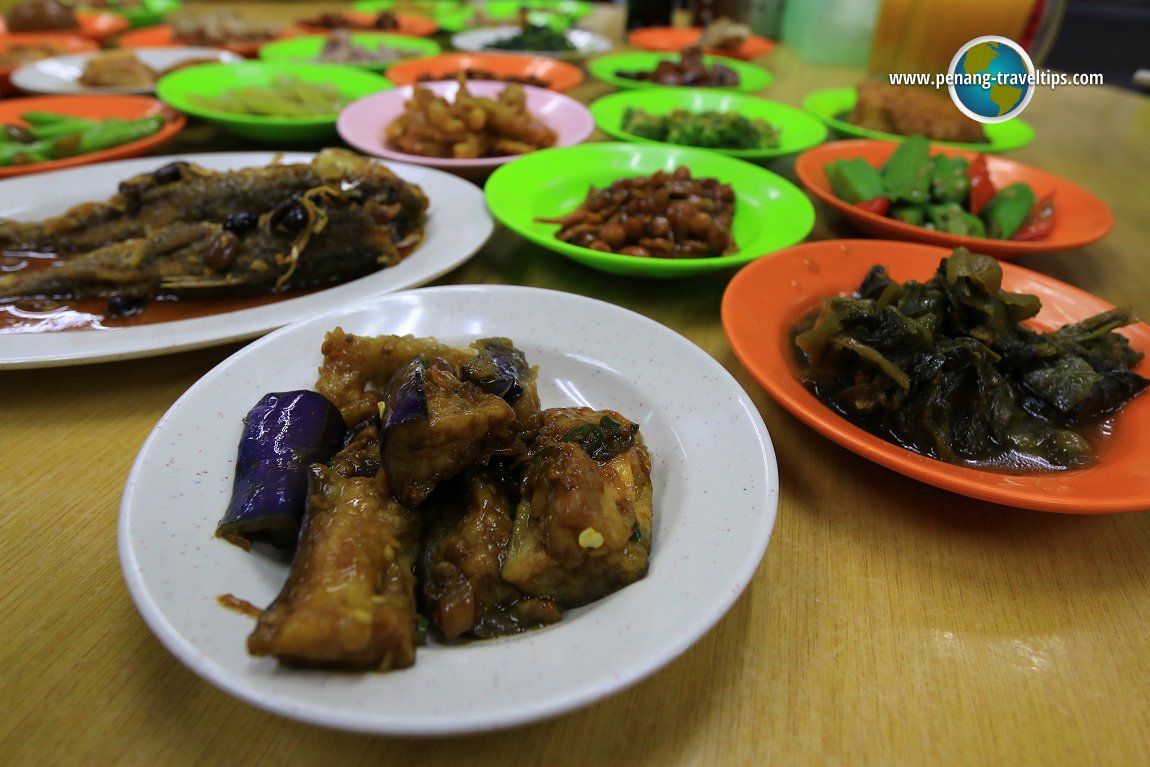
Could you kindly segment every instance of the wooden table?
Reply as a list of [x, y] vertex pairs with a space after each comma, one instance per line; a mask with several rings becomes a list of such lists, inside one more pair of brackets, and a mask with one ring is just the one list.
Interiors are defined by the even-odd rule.
[[[754, 398], [774, 439], [782, 482], [777, 526], [755, 579], [723, 620], [680, 658], [641, 683], [599, 704], [532, 726], [475, 736], [426, 740], [354, 735], [303, 725], [257, 710], [219, 691], [179, 664], [146, 629], [123, 584], [116, 549], [117, 506], [132, 459], [157, 420], [183, 391], [240, 345], [113, 364], [0, 373], [0, 494], [9, 501], [0, 519], [0, 710], [0, 761], [10, 764], [279, 764], [566, 765], [955, 764], [1144, 764], [1150, 737], [1150, 701], [1145, 680], [1150, 655], [1150, 515], [1068, 516], [1016, 510], [945, 493], [879, 467], [815, 434], [771, 401], [734, 359], [719, 322], [719, 303], [730, 274], [658, 284], [591, 271], [500, 231], [482, 253], [436, 283], [509, 283], [561, 289], [607, 300], [645, 314], [684, 334], [724, 364]], [[1085, 185], [1111, 205], [1118, 224], [1105, 241], [1081, 250], [1023, 258], [1019, 263], [1150, 315], [1150, 148], [1150, 99], [1108, 88], [1069, 88], [1036, 94], [1025, 117], [1038, 128], [1034, 144], [1011, 155]], [[778, 77], [768, 96], [793, 105], [812, 89], [856, 82], [857, 71], [808, 67], [782, 49], [766, 61]], [[195, 126], [174, 144], [177, 149], [256, 148]], [[813, 239], [858, 236], [836, 216], [821, 206]], [[617, 11], [603, 7], [591, 24], [618, 25]], [[587, 100], [610, 90], [592, 81], [575, 92]]]

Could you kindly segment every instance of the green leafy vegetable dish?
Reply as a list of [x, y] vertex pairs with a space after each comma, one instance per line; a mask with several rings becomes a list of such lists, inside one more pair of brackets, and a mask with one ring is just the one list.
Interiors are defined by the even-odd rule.
[[548, 26], [533, 24], [525, 24], [519, 33], [493, 41], [484, 47], [491, 49], [521, 51], [575, 51], [576, 47], [568, 39], [564, 32], [556, 30]]
[[834, 195], [865, 210], [913, 225], [961, 236], [1021, 241], [1041, 240], [1049, 236], [1054, 226], [1054, 205], [1053, 192], [1039, 200], [1029, 184], [1020, 182], [996, 189], [989, 174], [985, 157], [980, 155], [972, 161], [957, 156], [929, 155], [929, 141], [919, 134], [904, 141], [881, 167], [877, 168], [861, 157], [837, 160], [827, 164], [825, 170]]
[[663, 115], [651, 114], [640, 108], [628, 107], [623, 114], [621, 129], [642, 138], [676, 144], [708, 148], [745, 150], [750, 149], [771, 149], [779, 146], [779, 130], [765, 120], [748, 118], [737, 113], [710, 111], [696, 113], [683, 109], [676, 109]]
[[1001, 290], [1002, 268], [995, 259], [959, 248], [942, 260], [934, 276], [926, 282], [895, 283], [881, 265], [870, 269], [854, 295], [825, 298], [817, 311], [792, 326], [790, 338], [799, 360], [803, 382], [823, 403], [857, 425], [882, 438], [925, 455], [954, 464], [1008, 471], [1052, 471], [1084, 467], [1096, 461], [1092, 440], [1106, 430], [1098, 427], [1150, 384], [1132, 370], [1143, 357], [1115, 329], [1137, 321], [1128, 309], [1117, 308], [1049, 332], [1037, 332], [1020, 324], [1038, 313], [1041, 304], [1037, 296]]

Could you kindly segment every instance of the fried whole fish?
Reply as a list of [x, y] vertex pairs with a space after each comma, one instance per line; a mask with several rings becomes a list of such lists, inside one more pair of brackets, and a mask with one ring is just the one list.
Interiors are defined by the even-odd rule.
[[[37, 223], [0, 223], [0, 246], [10, 250], [70, 250], [46, 269], [13, 272], [0, 276], [0, 298], [66, 298], [145, 297], [155, 295], [239, 295], [320, 286], [354, 278], [394, 264], [422, 239], [427, 199], [419, 187], [404, 181], [383, 166], [344, 150], [323, 150], [310, 165], [281, 166], [219, 174], [187, 163], [178, 167], [179, 178], [163, 182], [165, 171], [129, 178], [109, 202], [84, 204], [60, 217]], [[110, 235], [125, 235], [103, 243]]]

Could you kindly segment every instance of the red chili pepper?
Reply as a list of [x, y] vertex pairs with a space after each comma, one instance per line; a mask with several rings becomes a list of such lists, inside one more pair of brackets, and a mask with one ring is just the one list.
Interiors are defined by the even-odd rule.
[[855, 207], [881, 216], [886, 214], [890, 207], [891, 203], [890, 199], [884, 196], [880, 196], [864, 202], [856, 203]]
[[967, 174], [970, 181], [969, 202], [969, 209], [971, 213], [977, 215], [985, 204], [994, 197], [997, 192], [990, 178], [985, 155], [980, 154], [968, 165]]
[[1036, 203], [1027, 219], [1019, 229], [1011, 236], [1010, 240], [1021, 241], [1032, 241], [1047, 238], [1053, 229], [1055, 208], [1054, 203], [1054, 192], [1050, 192]]

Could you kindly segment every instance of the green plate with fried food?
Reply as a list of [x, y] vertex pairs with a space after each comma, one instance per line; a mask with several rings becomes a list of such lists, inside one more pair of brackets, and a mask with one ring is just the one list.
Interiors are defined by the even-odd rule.
[[308, 64], [262, 61], [251, 61], [225, 64], [207, 64], [188, 67], [162, 77], [156, 85], [157, 96], [167, 104], [190, 115], [217, 123], [226, 130], [242, 137], [263, 141], [300, 143], [333, 138], [336, 134], [336, 120], [343, 107], [357, 99], [395, 86], [381, 75], [345, 65]]
[[[813, 92], [807, 95], [802, 102], [802, 107], [819, 118], [832, 129], [843, 136], [898, 141], [907, 137], [898, 134], [865, 128], [848, 121], [848, 117], [854, 108], [858, 98], [858, 91], [854, 88], [833, 88]], [[1033, 141], [1035, 132], [1032, 126], [1021, 119], [1016, 118], [1002, 123], [983, 124], [986, 142], [953, 142], [932, 140], [933, 145], [973, 151], [994, 153], [1022, 148]]]
[[[737, 267], [804, 239], [814, 226], [814, 208], [805, 194], [784, 178], [751, 163], [701, 149], [668, 145], [603, 142], [536, 151], [497, 169], [487, 180], [484, 192], [493, 215], [506, 226], [531, 241], [592, 268], [616, 274], [639, 277], [678, 278]], [[593, 221], [584, 219], [583, 206], [589, 194], [604, 202], [598, 191], [614, 185], [630, 186], [629, 194], [616, 196], [616, 204], [597, 208]]]
[[[717, 88], [728, 91], [746, 93], [757, 93], [767, 88], [773, 81], [773, 75], [767, 70], [757, 65], [735, 59], [722, 57], [702, 56], [700, 62], [693, 62], [689, 67], [685, 62], [683, 53], [642, 51], [606, 54], [587, 62], [587, 71], [600, 80], [623, 89], [698, 87]], [[682, 78], [692, 84], [688, 86], [668, 81], [656, 82], [646, 79], [635, 79], [645, 74], [653, 73], [662, 62], [671, 62], [677, 64]], [[737, 81], [729, 85], [703, 85], [699, 83], [699, 66], [712, 73], [722, 70], [733, 73]]]
[[624, 91], [597, 99], [589, 107], [598, 128], [613, 138], [636, 143], [662, 143], [697, 147], [747, 160], [764, 160], [800, 152], [822, 143], [829, 131], [821, 121], [800, 109], [754, 96], [711, 89], [692, 89], [654, 88], [640, 91]]
[[441, 52], [441, 46], [432, 40], [406, 35], [370, 32], [355, 32], [345, 37], [332, 35], [310, 35], [291, 37], [269, 43], [259, 48], [259, 59], [267, 61], [322, 63], [346, 65], [372, 71], [383, 71], [392, 65], [412, 58], [434, 56]]

